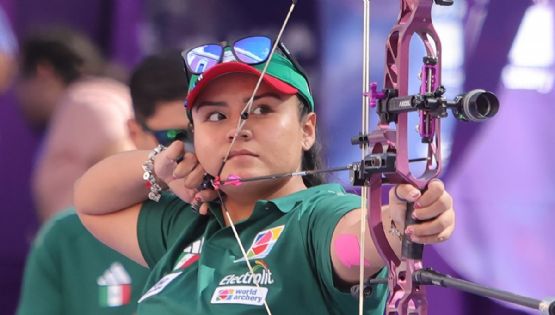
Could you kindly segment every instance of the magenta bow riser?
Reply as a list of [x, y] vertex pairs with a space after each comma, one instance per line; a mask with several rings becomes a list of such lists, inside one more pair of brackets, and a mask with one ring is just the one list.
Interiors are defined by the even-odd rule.
[[[351, 179], [354, 185], [363, 186], [363, 196], [367, 197], [369, 209], [368, 224], [372, 238], [382, 258], [389, 268], [388, 282], [389, 294], [385, 311], [386, 315], [426, 315], [428, 308], [424, 285], [434, 285], [454, 288], [470, 293], [498, 299], [539, 310], [542, 314], [555, 315], [555, 298], [540, 300], [482, 286], [423, 268], [422, 263], [423, 245], [412, 243], [408, 237], [403, 236], [400, 259], [391, 247], [385, 234], [381, 213], [381, 203], [382, 184], [411, 184], [424, 191], [430, 181], [438, 176], [441, 170], [441, 136], [440, 119], [447, 116], [447, 109], [451, 109], [458, 120], [479, 122], [492, 117], [499, 111], [499, 101], [493, 93], [482, 90], [473, 90], [450, 101], [443, 97], [445, 90], [441, 84], [441, 43], [432, 23], [432, 8], [434, 4], [446, 6], [453, 4], [453, 0], [401, 0], [401, 12], [389, 35], [386, 46], [386, 67], [383, 91], [378, 91], [374, 83], [365, 86], [363, 102], [363, 132], [351, 142], [360, 146], [364, 152], [361, 162], [352, 164]], [[427, 162], [424, 171], [418, 176], [412, 174], [409, 164], [415, 161], [408, 158], [408, 116], [409, 112], [419, 112], [418, 132], [423, 143], [427, 143], [427, 157], [415, 160]], [[413, 95], [409, 94], [409, 54], [411, 40], [415, 34], [420, 38], [426, 50], [420, 75], [421, 81], [420, 91]], [[376, 109], [379, 119], [376, 130], [369, 131], [366, 104]], [[365, 5], [365, 41], [369, 46], [369, 6], [366, 0]], [[412, 217], [414, 205], [407, 202], [406, 226], [417, 223]], [[365, 68], [363, 81], [368, 82], [369, 68]], [[366, 286], [372, 283], [380, 283], [380, 279], [368, 280]], [[370, 66], [365, 52], [364, 66]], [[394, 128], [389, 127], [393, 122]]]
[[[389, 295], [386, 307], [386, 314], [427, 314], [427, 302], [424, 288], [413, 281], [414, 272], [422, 268], [422, 245], [413, 244], [407, 239], [403, 240], [403, 253], [400, 260], [391, 247], [386, 237], [381, 219], [381, 187], [383, 183], [394, 184], [411, 183], [423, 191], [430, 180], [438, 176], [441, 168], [440, 120], [424, 111], [420, 111], [420, 135], [428, 144], [428, 151], [425, 172], [419, 176], [411, 174], [408, 155], [408, 112], [393, 114], [388, 113], [381, 108], [387, 93], [373, 93], [374, 100], [370, 104], [377, 104], [380, 119], [377, 130], [370, 132], [367, 143], [373, 154], [388, 152], [395, 155], [395, 173], [373, 173], [366, 185], [370, 185], [368, 222], [373, 240], [376, 244], [381, 256], [387, 263], [390, 271], [388, 281]], [[432, 11], [433, 0], [402, 0], [399, 18], [388, 36], [386, 47], [386, 65], [384, 85], [384, 91], [396, 91], [396, 97], [409, 96], [409, 52], [411, 40], [415, 34], [422, 40], [428, 58], [436, 63], [423, 65], [420, 94], [433, 93], [441, 86], [441, 43], [432, 23]], [[392, 120], [395, 124], [395, 129], [391, 130], [388, 126]], [[411, 252], [416, 248], [416, 254]]]

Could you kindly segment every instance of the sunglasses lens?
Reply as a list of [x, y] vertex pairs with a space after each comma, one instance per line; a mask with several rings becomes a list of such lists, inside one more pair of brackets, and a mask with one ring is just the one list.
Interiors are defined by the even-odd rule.
[[155, 137], [159, 143], [160, 144], [165, 146], [169, 146], [173, 141], [178, 140], [184, 141], [188, 138], [186, 130], [176, 129], [167, 129], [169, 130], [165, 130], [155, 131], [154, 134]]
[[248, 64], [256, 64], [264, 62], [268, 57], [270, 53], [271, 49], [271, 41], [269, 38], [261, 36], [255, 36], [251, 37], [245, 38], [235, 42], [233, 48], [237, 59], [242, 62]]
[[186, 54], [185, 59], [188, 69], [194, 74], [200, 74], [215, 65], [219, 63], [222, 55], [223, 49], [220, 45], [214, 44], [210, 44], [206, 45], [200, 46], [191, 50]]

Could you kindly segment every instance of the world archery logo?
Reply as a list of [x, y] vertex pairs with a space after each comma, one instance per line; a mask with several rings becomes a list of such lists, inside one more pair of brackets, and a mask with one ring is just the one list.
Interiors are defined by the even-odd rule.
[[232, 299], [235, 294], [235, 289], [231, 288], [227, 289], [223, 289], [219, 291], [217, 291], [217, 294], [215, 300], [218, 302], [223, 301], [227, 301]]
[[263, 305], [267, 295], [268, 289], [263, 287], [249, 286], [228, 286], [224, 287], [218, 287], [214, 293], [211, 299], [211, 304], [234, 304], [257, 305]]
[[[252, 244], [247, 252], [246, 256], [248, 260], [257, 259], [262, 259], [268, 255], [279, 238], [284, 229], [284, 225], [282, 225], [271, 229], [259, 232], [255, 237]], [[245, 257], [233, 261], [236, 262], [234, 263], [245, 261]]]

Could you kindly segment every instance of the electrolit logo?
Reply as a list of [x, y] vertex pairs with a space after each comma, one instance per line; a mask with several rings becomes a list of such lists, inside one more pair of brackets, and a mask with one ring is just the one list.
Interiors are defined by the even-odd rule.
[[253, 273], [248, 272], [239, 275], [233, 274], [226, 275], [219, 283], [220, 286], [233, 285], [248, 285], [252, 284], [265, 285], [269, 285], [274, 283], [272, 273], [265, 262], [260, 260], [256, 260], [253, 269]]
[[[255, 237], [252, 244], [247, 252], [247, 258], [248, 260], [265, 258], [268, 255], [279, 238], [284, 229], [284, 225], [273, 228], [259, 232]], [[234, 261], [235, 263], [245, 261], [244, 257]]]

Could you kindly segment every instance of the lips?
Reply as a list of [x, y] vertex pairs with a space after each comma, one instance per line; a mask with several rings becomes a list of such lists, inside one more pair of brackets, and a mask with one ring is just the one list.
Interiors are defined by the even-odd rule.
[[258, 157], [258, 155], [250, 151], [245, 149], [240, 149], [242, 150], [234, 150], [230, 152], [229, 157], [230, 158], [241, 156], [249, 156]]

